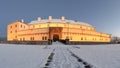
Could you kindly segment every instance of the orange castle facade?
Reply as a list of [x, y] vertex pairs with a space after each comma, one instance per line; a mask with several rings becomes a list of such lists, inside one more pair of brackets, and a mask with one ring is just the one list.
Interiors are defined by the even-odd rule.
[[110, 34], [100, 33], [102, 32], [96, 32], [94, 27], [92, 25], [82, 22], [72, 20], [68, 20], [63, 16], [62, 15], [61, 19], [52, 19], [52, 15], [51, 17], [50, 15], [48, 19], [44, 19], [42, 20], [39, 16], [37, 20], [33, 21], [32, 21], [28, 24], [24, 23], [24, 20], [13, 22], [9, 24], [8, 23], [7, 30], [7, 40], [10, 41], [47, 41], [48, 39], [52, 39], [53, 41], [62, 40], [69, 39], [69, 41], [73, 41], [74, 43], [74, 41], [83, 42], [108, 42], [112, 41], [109, 39], [111, 39]]

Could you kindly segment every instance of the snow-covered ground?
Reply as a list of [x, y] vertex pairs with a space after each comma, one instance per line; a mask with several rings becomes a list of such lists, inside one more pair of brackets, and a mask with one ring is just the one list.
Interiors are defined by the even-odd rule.
[[120, 68], [120, 46], [119, 44], [99, 45], [65, 45], [58, 42], [54, 42], [52, 46], [50, 45], [24, 45], [6, 44], [0, 44], [0, 68], [41, 68], [45, 67], [54, 68], [85, 68], [85, 66], [90, 66], [90, 68]]
[[52, 51], [52, 49], [46, 49], [46, 46], [39, 46], [35, 45], [33, 46], [29, 45], [31, 46], [27, 45], [16, 45], [12, 44], [14, 45], [8, 44], [0, 44], [0, 68], [40, 68], [40, 66], [44, 66], [44, 65], [46, 62], [48, 57]]
[[[109, 45], [92, 45], [78, 46], [72, 46], [74, 47], [70, 49], [74, 52], [74, 53], [85, 61], [86, 61], [95, 66], [97, 67], [95, 68], [120, 68], [120, 44], [114, 45], [116, 44], [112, 45], [113, 44]], [[78, 48], [79, 47], [81, 48]]]

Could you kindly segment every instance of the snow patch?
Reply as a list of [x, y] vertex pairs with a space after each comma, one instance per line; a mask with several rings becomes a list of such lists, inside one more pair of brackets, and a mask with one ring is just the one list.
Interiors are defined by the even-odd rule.
[[57, 22], [64, 23], [70, 23], [75, 24], [79, 24], [87, 26], [93, 26], [89, 24], [84, 22], [77, 21], [71, 20], [67, 20], [67, 19], [64, 21], [63, 21], [60, 19], [54, 19], [50, 20], [46, 19], [43, 19], [40, 21], [35, 20], [30, 22], [29, 24], [33, 24], [44, 23], [50, 22], [54, 22], [57, 23], [55, 22], [59, 23]]

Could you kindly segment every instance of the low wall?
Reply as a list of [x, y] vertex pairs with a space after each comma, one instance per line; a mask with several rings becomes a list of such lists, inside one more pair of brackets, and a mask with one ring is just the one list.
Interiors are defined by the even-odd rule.
[[[89, 45], [102, 44], [114, 44], [116, 43], [108, 42], [87, 42], [75, 41], [67, 41], [66, 43], [66, 40], [60, 40], [60, 42], [65, 44], [68, 45]], [[69, 42], [69, 43], [68, 44], [68, 42]]]
[[90, 45], [103, 44], [111, 44], [111, 42], [82, 42], [76, 41], [72, 42], [74, 41], [69, 41], [69, 45]]
[[0, 43], [4, 43], [11, 44], [25, 44], [34, 45], [32, 44], [37, 45], [48, 45], [48, 41], [1, 41]]
[[[0, 43], [3, 43], [3, 44], [29, 44], [29, 45], [33, 45], [34, 44], [34, 45], [52, 45], [52, 41], [51, 40], [50, 41], [48, 40], [48, 41], [0, 41]], [[80, 41], [69, 41], [69, 43], [66, 43], [66, 41], [65, 40], [60, 40], [60, 42], [67, 45], [99, 45], [99, 44], [120, 44], [120, 43], [113, 43], [113, 42], [80, 42]], [[51, 42], [50, 41], [51, 41]]]

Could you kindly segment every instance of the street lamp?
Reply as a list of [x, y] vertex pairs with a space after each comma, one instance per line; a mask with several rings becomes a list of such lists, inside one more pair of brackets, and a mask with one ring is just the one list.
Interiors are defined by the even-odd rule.
[[67, 36], [65, 42], [66, 40], [66, 44], [69, 44], [69, 22], [66, 23], [68, 24], [67, 31]]
[[52, 44], [52, 40], [50, 38], [50, 22], [48, 22], [48, 44], [51, 45]]

